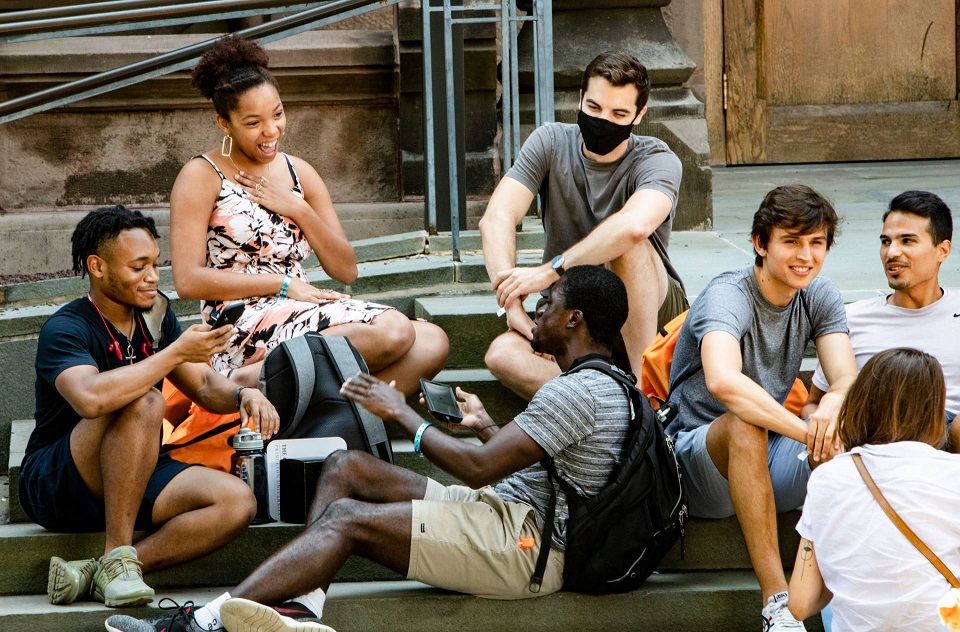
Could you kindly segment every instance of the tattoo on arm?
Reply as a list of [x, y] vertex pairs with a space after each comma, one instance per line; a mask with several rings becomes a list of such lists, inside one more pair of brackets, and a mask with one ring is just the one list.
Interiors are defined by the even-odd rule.
[[801, 548], [800, 555], [801, 559], [804, 563], [801, 567], [801, 580], [803, 577], [804, 571], [806, 564], [813, 556], [813, 543], [808, 540], [801, 538], [800, 547]]

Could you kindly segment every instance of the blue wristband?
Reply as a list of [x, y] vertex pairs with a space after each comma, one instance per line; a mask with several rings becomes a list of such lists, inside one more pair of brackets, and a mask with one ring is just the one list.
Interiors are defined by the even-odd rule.
[[288, 289], [291, 282], [293, 278], [292, 274], [288, 274], [284, 277], [279, 294], [279, 298], [286, 298]]
[[424, 456], [420, 448], [422, 436], [424, 432], [428, 427], [432, 426], [432, 423], [428, 421], [424, 421], [420, 426], [416, 432], [414, 439], [413, 446], [414, 450], [418, 457], [422, 457]]

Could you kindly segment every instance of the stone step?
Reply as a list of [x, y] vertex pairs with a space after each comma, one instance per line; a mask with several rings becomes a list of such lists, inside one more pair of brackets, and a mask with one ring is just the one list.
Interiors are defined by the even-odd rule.
[[[756, 628], [760, 601], [759, 587], [751, 571], [729, 571], [723, 572], [654, 574], [638, 591], [619, 595], [589, 596], [563, 592], [540, 598], [514, 601], [494, 601], [432, 588], [413, 581], [394, 581], [331, 585], [324, 611], [324, 622], [342, 632], [384, 630], [395, 632], [484, 632], [627, 629], [642, 632], [707, 629], [717, 632], [738, 632]], [[78, 602], [69, 606], [51, 606], [44, 595], [0, 597], [0, 628], [7, 632], [87, 632], [102, 631], [104, 619], [119, 612], [94, 602]], [[227, 587], [162, 591], [157, 597], [167, 597], [181, 604], [191, 601], [202, 604], [223, 593]], [[162, 615], [158, 602], [149, 607], [125, 609], [121, 613], [139, 617]], [[808, 631], [817, 632], [823, 629], [819, 617], [815, 616], [806, 622]]]
[[[35, 524], [0, 525], [0, 559], [4, 560], [6, 570], [0, 577], [0, 595], [41, 594], [45, 589], [49, 559], [54, 555], [74, 560], [102, 556], [103, 534], [59, 534], [49, 532]], [[275, 523], [252, 527], [228, 546], [204, 558], [170, 569], [148, 575], [147, 580], [152, 587], [169, 589], [238, 583], [266, 558], [302, 531], [302, 525]], [[675, 546], [661, 565], [662, 572], [747, 570], [751, 568], [745, 544], [736, 517], [718, 520], [691, 519], [687, 524], [683, 547]], [[336, 579], [342, 582], [352, 582], [397, 579], [395, 574], [367, 560], [352, 557]], [[777, 517], [782, 562], [786, 568], [792, 567], [799, 541], [795, 526], [799, 518], [799, 512], [788, 512]], [[397, 462], [448, 484], [456, 482], [451, 476], [431, 470], [429, 461], [401, 452]], [[147, 535], [138, 531], [135, 540]]]
[[[497, 316], [498, 305], [492, 292], [487, 295], [454, 297], [431, 297], [415, 299], [414, 308], [414, 315], [434, 323], [445, 330], [450, 340], [451, 351], [447, 361], [447, 369], [463, 369], [484, 367], [483, 358], [490, 343], [494, 338], [507, 330], [505, 318]], [[523, 305], [529, 314], [533, 315], [539, 295], [528, 296]]]

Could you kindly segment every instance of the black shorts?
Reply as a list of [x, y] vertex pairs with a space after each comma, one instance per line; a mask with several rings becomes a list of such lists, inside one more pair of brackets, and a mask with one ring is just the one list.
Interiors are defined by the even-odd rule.
[[[105, 530], [105, 516], [103, 503], [91, 493], [84, 482], [74, 462], [70, 449], [70, 433], [54, 443], [28, 454], [22, 462], [19, 478], [19, 500], [26, 514], [35, 522], [49, 531], [64, 533], [101, 532]], [[153, 530], [152, 513], [154, 504], [162, 491], [173, 478], [191, 465], [174, 460], [165, 454], [160, 454], [153, 474], [149, 480], [136, 519], [135, 528], [142, 530]]]

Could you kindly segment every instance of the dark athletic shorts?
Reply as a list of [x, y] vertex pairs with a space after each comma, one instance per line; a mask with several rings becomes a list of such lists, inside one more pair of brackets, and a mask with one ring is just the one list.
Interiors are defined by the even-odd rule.
[[[56, 442], [31, 453], [24, 458], [19, 477], [19, 500], [27, 515], [35, 522], [50, 531], [64, 533], [101, 532], [105, 530], [104, 504], [92, 494], [83, 481], [70, 452], [70, 433]], [[154, 504], [162, 491], [173, 478], [191, 465], [175, 461], [165, 454], [160, 454], [154, 473], [149, 480], [138, 512], [135, 528], [142, 530], [153, 530], [152, 513]]]

